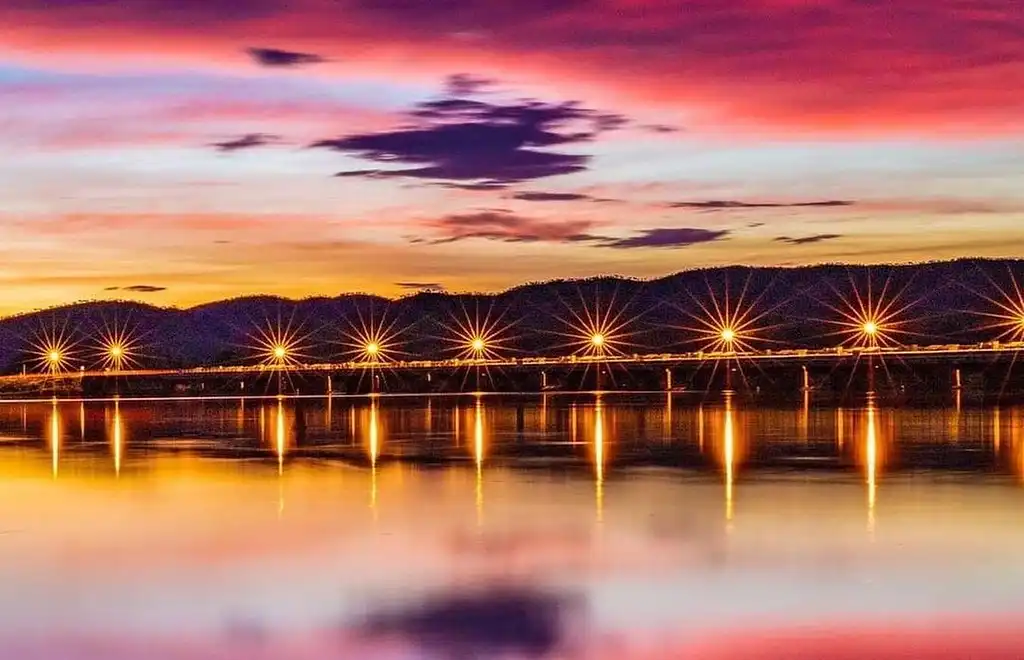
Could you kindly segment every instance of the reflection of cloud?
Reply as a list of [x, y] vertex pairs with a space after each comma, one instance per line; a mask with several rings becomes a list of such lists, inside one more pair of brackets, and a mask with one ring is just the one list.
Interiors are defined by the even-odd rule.
[[521, 588], [499, 588], [470, 592], [457, 592], [443, 595], [405, 609], [370, 614], [360, 626], [361, 632], [370, 637], [396, 638], [409, 641], [416, 647], [453, 658], [495, 657], [513, 653], [526, 658], [546, 658], [564, 644], [568, 612], [576, 603], [567, 597]]

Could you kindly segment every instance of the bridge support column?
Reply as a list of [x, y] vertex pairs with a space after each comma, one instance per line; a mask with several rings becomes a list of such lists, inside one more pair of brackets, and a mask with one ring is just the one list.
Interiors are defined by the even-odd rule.
[[960, 368], [955, 368], [953, 374], [953, 389], [958, 391], [962, 389], [962, 381], [961, 372]]
[[673, 388], [673, 380], [672, 373], [671, 369], [666, 368], [665, 373], [666, 391], [671, 391]]
[[542, 390], [546, 390], [548, 385], [547, 376], [547, 372], [542, 370], [541, 375], [541, 388]]
[[802, 369], [802, 389], [805, 393], [811, 390], [810, 383], [809, 372], [807, 366], [805, 365], [801, 367]]
[[329, 395], [333, 393], [333, 387], [332, 376], [329, 374], [326, 378], [326, 393]]

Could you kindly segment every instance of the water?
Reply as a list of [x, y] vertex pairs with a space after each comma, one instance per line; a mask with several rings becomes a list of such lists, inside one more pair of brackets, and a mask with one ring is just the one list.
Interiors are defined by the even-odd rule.
[[[867, 400], [857, 408], [756, 406], [733, 395], [703, 402], [686, 396], [585, 395], [116, 401], [0, 402], [0, 658], [159, 658], [496, 657], [678, 657], [788, 657], [882, 657], [894, 645], [911, 644], [916, 657], [964, 657], [1011, 657], [1021, 643], [1017, 615], [1024, 607], [1024, 408], [887, 408]], [[759, 640], [744, 651], [725, 647]], [[956, 643], [974, 645], [955, 656]]]

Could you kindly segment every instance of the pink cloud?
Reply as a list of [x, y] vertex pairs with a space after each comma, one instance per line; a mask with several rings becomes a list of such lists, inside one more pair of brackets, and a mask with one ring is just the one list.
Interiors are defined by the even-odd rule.
[[787, 130], [845, 132], [873, 131], [986, 133], [1020, 130], [1024, 113], [1024, 46], [1017, 7], [1002, 1], [909, 0], [895, 4], [837, 0], [815, 3], [768, 0], [746, 0], [740, 3], [612, 0], [555, 3], [465, 0], [454, 3], [374, 3], [356, 0], [331, 5], [318, 0], [284, 3], [267, 0], [242, 9], [225, 1], [184, 6], [164, 0], [126, 8], [112, 3], [7, 7], [2, 13], [9, 55], [31, 61], [48, 59], [76, 65], [84, 55], [94, 62], [130, 63], [140, 53], [165, 62], [254, 68], [244, 47], [287, 48], [330, 60], [311, 69], [312, 75], [436, 75], [462, 69], [471, 61], [479, 72], [492, 75], [513, 74], [608, 98], [658, 104], [686, 115], [692, 122], [741, 127], [783, 127]]

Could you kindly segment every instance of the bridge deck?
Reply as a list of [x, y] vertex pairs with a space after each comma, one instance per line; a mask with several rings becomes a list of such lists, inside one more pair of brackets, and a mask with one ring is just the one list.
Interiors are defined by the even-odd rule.
[[[1024, 342], [995, 343], [964, 345], [953, 344], [923, 347], [800, 349], [752, 352], [709, 352], [669, 353], [593, 356], [530, 357], [473, 360], [457, 359], [379, 362], [363, 361], [290, 365], [286, 366], [249, 365], [199, 367], [184, 369], [84, 370], [57, 374], [58, 378], [185, 376], [255, 374], [280, 371], [295, 372], [332, 372], [381, 369], [398, 370], [421, 370], [470, 367], [491, 368], [518, 368], [529, 367], [538, 369], [593, 364], [648, 365], [675, 365], [696, 364], [724, 360], [785, 363], [800, 362], [807, 364], [833, 363], [873, 356], [903, 361], [932, 360], [958, 361], [976, 359], [1014, 357], [1024, 349]], [[0, 382], [27, 382], [51, 375], [34, 373], [0, 377]]]

